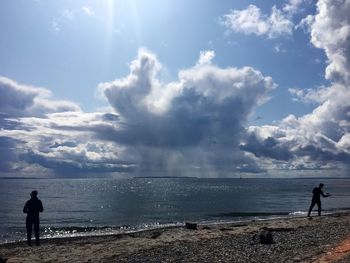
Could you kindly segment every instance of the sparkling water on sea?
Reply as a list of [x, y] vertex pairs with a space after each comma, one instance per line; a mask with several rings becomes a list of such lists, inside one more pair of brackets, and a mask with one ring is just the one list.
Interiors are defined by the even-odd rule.
[[25, 216], [22, 212], [25, 201], [29, 199], [29, 195], [32, 190], [37, 190], [44, 206], [44, 211], [41, 215], [41, 237], [57, 237], [118, 233], [172, 225], [180, 225], [187, 221], [202, 223], [226, 222], [288, 216], [305, 216], [312, 197], [311, 190], [321, 182], [325, 184], [324, 191], [332, 193], [331, 197], [322, 200], [323, 209], [325, 213], [350, 210], [350, 179], [210, 179], [188, 178], [136, 178], [132, 179], [0, 179], [0, 243], [25, 239]]

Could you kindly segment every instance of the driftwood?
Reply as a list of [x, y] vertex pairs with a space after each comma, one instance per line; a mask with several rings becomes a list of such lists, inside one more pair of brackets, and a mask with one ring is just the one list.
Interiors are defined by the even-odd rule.
[[186, 222], [185, 225], [186, 228], [192, 230], [197, 230], [197, 224], [196, 223]]

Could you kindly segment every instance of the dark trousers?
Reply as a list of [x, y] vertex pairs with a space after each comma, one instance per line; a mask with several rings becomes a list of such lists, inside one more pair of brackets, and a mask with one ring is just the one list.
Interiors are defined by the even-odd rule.
[[320, 217], [321, 213], [321, 201], [318, 199], [312, 199], [312, 202], [309, 209], [308, 216], [310, 216], [312, 210], [315, 205], [316, 203], [318, 207], [318, 214]]
[[36, 242], [36, 245], [39, 245], [39, 218], [29, 218], [27, 217], [26, 221], [27, 239], [28, 245], [32, 245], [31, 244], [32, 228], [34, 224], [34, 230]]

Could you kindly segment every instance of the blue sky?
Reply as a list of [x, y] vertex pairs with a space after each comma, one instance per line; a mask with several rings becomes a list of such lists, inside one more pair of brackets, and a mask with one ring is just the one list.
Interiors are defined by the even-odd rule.
[[[267, 123], [279, 119], [289, 113], [302, 114], [310, 108], [292, 102], [287, 88], [312, 88], [323, 84], [323, 77], [325, 56], [322, 51], [309, 44], [309, 36], [301, 30], [297, 30], [289, 37], [270, 39], [230, 32], [219, 23], [220, 17], [232, 9], [245, 9], [251, 2], [245, 1], [223, 1], [214, 5], [211, 1], [155, 1], [99, 1], [5, 1], [1, 10], [1, 31], [3, 35], [0, 47], [2, 75], [20, 82], [51, 89], [56, 98], [72, 100], [79, 104], [85, 111], [94, 111], [105, 103], [95, 98], [95, 90], [99, 82], [112, 80], [127, 74], [130, 61], [136, 56], [140, 47], [145, 47], [155, 53], [167, 69], [166, 79], [175, 79], [179, 69], [191, 67], [197, 59], [200, 51], [211, 49], [217, 54], [214, 63], [222, 67], [237, 66], [251, 66], [274, 78], [280, 87], [273, 94], [272, 103], [259, 110]], [[268, 14], [273, 3], [265, 1], [258, 6]], [[304, 13], [315, 8], [311, 5], [306, 5]], [[277, 111], [273, 110], [282, 106], [286, 109]], [[276, 52], [277, 46], [282, 51]]]
[[[0, 151], [6, 151], [10, 146], [12, 159], [4, 160], [3, 174], [37, 173], [41, 175], [104, 173], [169, 173], [182, 174], [186, 171], [210, 171], [207, 176], [235, 176], [240, 173], [248, 173], [270, 175], [292, 172], [296, 175], [315, 171], [317, 175], [334, 168], [334, 162], [345, 174], [349, 167], [345, 163], [349, 154], [347, 104], [339, 100], [348, 93], [349, 84], [346, 72], [349, 62], [349, 33], [345, 25], [349, 25], [346, 11], [350, 2], [334, 3], [326, 0], [252, 1], [162, 1], [158, 0], [144, 1], [52, 1], [1, 1], [0, 6], [0, 73], [3, 92]], [[322, 22], [321, 10], [329, 17], [329, 24]], [[201, 157], [189, 159], [186, 165], [184, 160], [193, 155]], [[68, 129], [77, 134], [70, 139]], [[339, 37], [331, 37], [337, 29]], [[208, 141], [215, 142], [215, 147], [208, 145]], [[69, 156], [76, 158], [74, 165]], [[334, 7], [341, 9], [337, 15]], [[202, 116], [217, 116], [210, 119]], [[45, 130], [45, 137], [39, 136]], [[165, 140], [153, 140], [161, 137]]]

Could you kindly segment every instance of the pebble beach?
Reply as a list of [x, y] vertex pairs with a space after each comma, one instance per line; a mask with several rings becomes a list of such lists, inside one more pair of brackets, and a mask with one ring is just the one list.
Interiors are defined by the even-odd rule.
[[[104, 236], [50, 239], [43, 240], [40, 247], [28, 247], [25, 242], [10, 243], [0, 245], [0, 256], [7, 259], [9, 263], [14, 262], [350, 262], [350, 214], [344, 213], [309, 218], [288, 218], [234, 223], [228, 224], [198, 225], [196, 230], [191, 230], [184, 227], [177, 227], [158, 229], [134, 233]], [[261, 242], [260, 236], [265, 233], [269, 233], [272, 239], [268, 243]]]

